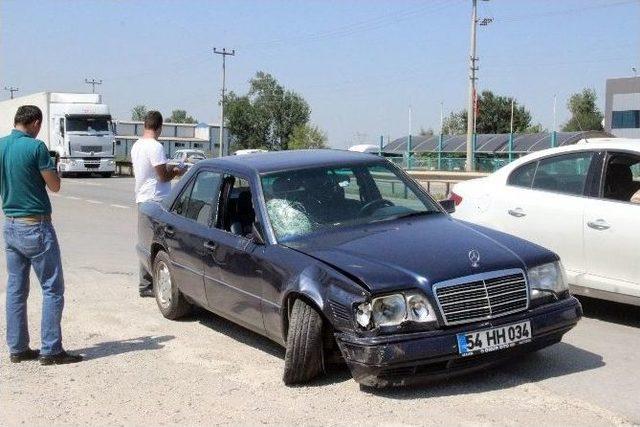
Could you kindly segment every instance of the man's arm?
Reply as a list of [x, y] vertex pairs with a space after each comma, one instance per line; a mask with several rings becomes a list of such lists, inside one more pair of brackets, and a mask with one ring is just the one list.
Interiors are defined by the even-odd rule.
[[52, 170], [41, 170], [41, 174], [49, 190], [53, 192], [58, 192], [61, 187], [61, 180], [57, 172]]
[[163, 164], [154, 166], [154, 168], [158, 177], [161, 182], [169, 182], [176, 177], [182, 175], [184, 171], [181, 169], [176, 167], [170, 168], [167, 167], [167, 164]]

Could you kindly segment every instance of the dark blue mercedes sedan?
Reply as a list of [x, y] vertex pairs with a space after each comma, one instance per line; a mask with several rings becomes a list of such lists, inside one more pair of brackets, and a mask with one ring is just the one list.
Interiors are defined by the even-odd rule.
[[176, 319], [186, 314], [196, 304], [286, 346], [284, 382], [290, 384], [308, 381], [323, 373], [326, 363], [344, 359], [356, 381], [367, 386], [401, 385], [420, 380], [439, 378], [483, 368], [517, 354], [534, 351], [560, 341], [582, 316], [581, 304], [568, 293], [562, 265], [556, 254], [516, 237], [452, 219], [447, 212], [453, 207], [435, 202], [415, 181], [383, 158], [365, 154], [327, 150], [264, 153], [200, 161], [179, 182], [164, 203], [146, 202], [140, 209], [138, 253], [144, 270], [151, 276], [158, 306], [165, 318]]

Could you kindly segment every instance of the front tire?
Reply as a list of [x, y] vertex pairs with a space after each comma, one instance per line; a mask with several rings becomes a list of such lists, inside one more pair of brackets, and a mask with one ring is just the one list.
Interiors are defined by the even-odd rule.
[[177, 285], [173, 279], [174, 276], [172, 270], [170, 258], [166, 252], [160, 250], [154, 259], [153, 278], [153, 288], [155, 297], [160, 311], [164, 317], [171, 320], [175, 320], [186, 315], [191, 311], [192, 307], [179, 290]]
[[319, 313], [311, 306], [302, 300], [297, 299], [294, 303], [290, 318], [287, 339], [283, 380], [285, 384], [291, 385], [310, 381], [323, 372], [323, 345], [322, 332], [323, 320]]

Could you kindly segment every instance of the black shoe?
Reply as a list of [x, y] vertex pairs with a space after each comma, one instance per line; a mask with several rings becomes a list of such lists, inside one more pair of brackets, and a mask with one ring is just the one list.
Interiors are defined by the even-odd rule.
[[149, 288], [142, 289], [139, 293], [140, 297], [155, 297], [155, 295], [153, 289], [154, 288], [149, 287]]
[[23, 361], [34, 360], [38, 359], [40, 353], [39, 350], [28, 349], [26, 350], [18, 353], [10, 354], [10, 361], [13, 363], [19, 363]]
[[63, 352], [53, 355], [39, 356], [40, 364], [43, 365], [58, 365], [76, 363], [80, 362], [84, 359], [79, 355], [74, 355], [70, 354], [65, 351], [61, 351]]

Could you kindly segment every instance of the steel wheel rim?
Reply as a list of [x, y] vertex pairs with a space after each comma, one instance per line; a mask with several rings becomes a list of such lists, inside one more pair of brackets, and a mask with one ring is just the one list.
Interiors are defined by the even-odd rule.
[[157, 273], [157, 284], [156, 282], [158, 300], [161, 306], [165, 308], [171, 305], [172, 297], [172, 285], [170, 272], [168, 266], [161, 260], [158, 264]]

